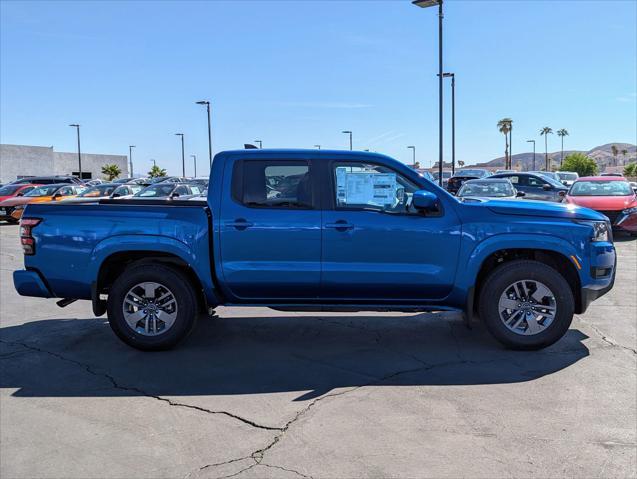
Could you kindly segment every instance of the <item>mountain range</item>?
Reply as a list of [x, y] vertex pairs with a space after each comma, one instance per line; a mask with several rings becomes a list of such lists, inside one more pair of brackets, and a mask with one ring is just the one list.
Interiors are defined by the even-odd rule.
[[[608, 143], [594, 148], [588, 151], [576, 150], [564, 150], [564, 157], [572, 153], [582, 153], [594, 159], [602, 171], [607, 166], [611, 166], [615, 165], [615, 160], [612, 154], [612, 146], [615, 145], [618, 151], [617, 160], [617, 165], [622, 165], [635, 160], [637, 156], [637, 146], [629, 143]], [[535, 166], [533, 166], [533, 152], [529, 152], [513, 154], [512, 159], [512, 163], [513, 167], [522, 171], [534, 170], [539, 170], [544, 168], [545, 160], [544, 152], [539, 151], [541, 144], [538, 140], [535, 158]], [[504, 167], [505, 161], [503, 156], [487, 162], [479, 163], [471, 166], [492, 167]], [[551, 160], [551, 165], [555, 166], [559, 165], [561, 155], [561, 151], [551, 152], [548, 155]], [[621, 153], [623, 149], [627, 150], [626, 157]]]

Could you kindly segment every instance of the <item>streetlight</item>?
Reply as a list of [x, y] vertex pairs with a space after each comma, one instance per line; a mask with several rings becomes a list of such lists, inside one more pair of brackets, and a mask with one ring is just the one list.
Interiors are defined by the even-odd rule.
[[343, 134], [348, 134], [349, 136], [349, 140], [350, 150], [351, 152], [353, 148], [352, 141], [352, 131], [342, 131]]
[[134, 148], [137, 146], [133, 145], [129, 145], [129, 154], [130, 172], [130, 177], [133, 177], [133, 169], [132, 152], [132, 148]]
[[412, 3], [417, 6], [423, 8], [438, 6], [439, 28], [438, 37], [439, 43], [438, 53], [439, 99], [439, 184], [442, 188], [443, 182], [443, 17], [443, 0], [413, 0]]
[[259, 144], [259, 149], [262, 149], [262, 141], [260, 140], [254, 140], [254, 142]]
[[536, 152], [536, 141], [534, 140], [526, 140], [528, 141], [526, 142], [533, 143], [533, 153], [532, 170], [530, 171], [535, 171], [536, 163], [535, 164]]
[[196, 104], [203, 105], [205, 105], [207, 110], [208, 132], [209, 161], [211, 167], [212, 165], [212, 154], [211, 131], [211, 120], [210, 105], [210, 101], [204, 100], [200, 100], [202, 101], [197, 101]]
[[452, 99], [452, 175], [455, 174], [455, 73], [443, 73], [443, 78], [451, 77]]
[[156, 161], [157, 160], [153, 159], [148, 160], [153, 162], [153, 166], [156, 167]]
[[321, 145], [319, 144], [315, 145], [314, 146], [314, 147], [320, 150], [321, 149]]
[[80, 137], [80, 125], [78, 124], [71, 124], [68, 126], [73, 127], [75, 127], [77, 131], [78, 156], [79, 175], [79, 179], [82, 180], [82, 169], [81, 158]]
[[416, 150], [415, 146], [407, 146], [408, 149], [412, 149], [413, 157], [413, 166], [415, 169], [416, 163]]
[[185, 177], [185, 164], [184, 145], [184, 134], [182, 133], [175, 133], [175, 136], [180, 136], [181, 138], [182, 161], [182, 176]]
[[196, 179], [197, 175], [197, 160], [196, 155], [189, 155], [193, 158], [194, 166], [194, 176]]

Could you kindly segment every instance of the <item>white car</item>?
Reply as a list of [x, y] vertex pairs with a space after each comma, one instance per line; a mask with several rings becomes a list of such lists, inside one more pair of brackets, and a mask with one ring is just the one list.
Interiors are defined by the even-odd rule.
[[557, 171], [556, 173], [559, 178], [559, 182], [560, 181], [566, 186], [570, 187], [579, 177], [578, 173], [576, 172], [564, 171]]

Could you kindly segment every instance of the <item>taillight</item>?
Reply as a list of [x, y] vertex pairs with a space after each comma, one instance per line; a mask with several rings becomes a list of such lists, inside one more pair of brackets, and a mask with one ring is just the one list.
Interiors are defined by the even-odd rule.
[[20, 224], [20, 238], [24, 255], [35, 255], [35, 240], [32, 235], [32, 229], [38, 225], [42, 220], [39, 218], [22, 218]]

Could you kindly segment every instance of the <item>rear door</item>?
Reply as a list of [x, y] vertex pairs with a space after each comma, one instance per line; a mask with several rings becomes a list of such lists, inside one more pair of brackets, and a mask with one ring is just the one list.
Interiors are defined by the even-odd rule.
[[236, 160], [233, 165], [231, 182], [223, 182], [229, 191], [224, 191], [220, 216], [220, 250], [222, 273], [227, 294], [236, 299], [269, 302], [312, 300], [317, 298], [320, 284], [321, 226], [321, 212], [318, 206], [318, 191], [315, 184], [314, 167], [308, 159], [258, 159]]
[[334, 161], [329, 163], [326, 182], [331, 195], [329, 205], [323, 214], [322, 278], [321, 297], [325, 300], [347, 300], [366, 303], [389, 302], [403, 302], [416, 303], [446, 297], [453, 287], [461, 236], [459, 221], [454, 211], [450, 209], [424, 214], [410, 207], [412, 194], [421, 187], [399, 173], [382, 165]]

